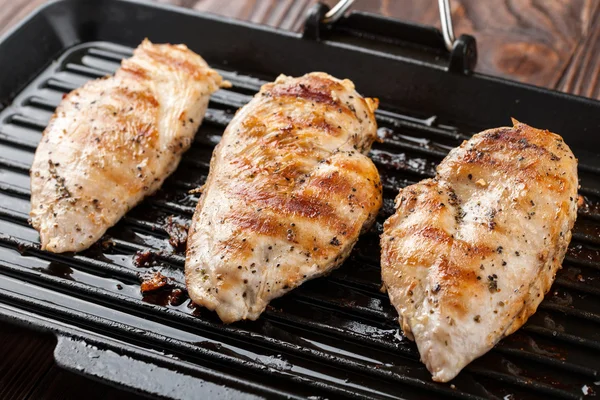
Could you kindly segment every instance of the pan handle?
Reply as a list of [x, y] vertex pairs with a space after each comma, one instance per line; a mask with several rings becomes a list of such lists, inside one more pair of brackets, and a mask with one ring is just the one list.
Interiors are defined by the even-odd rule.
[[355, 0], [340, 0], [337, 4], [328, 11], [325, 14], [322, 22], [325, 24], [331, 24], [337, 22], [346, 12], [351, 7]]
[[438, 0], [438, 5], [439, 9], [441, 26], [445, 44], [448, 51], [452, 51], [456, 42], [454, 34], [452, 19], [450, 3], [448, 2], [451, 0]]
[[409, 44], [412, 48], [421, 47], [425, 53], [435, 52], [448, 58], [447, 69], [452, 72], [470, 74], [474, 70], [477, 59], [477, 48], [475, 38], [469, 35], [465, 35], [455, 38], [450, 5], [450, 0], [438, 0], [439, 11], [441, 24], [441, 31], [433, 27], [429, 27], [416, 24], [407, 23], [371, 13], [359, 12], [354, 11], [347, 15], [346, 14], [355, 0], [341, 0], [331, 9], [326, 5], [319, 2], [309, 9], [305, 21], [303, 37], [307, 39], [316, 40], [328, 39], [337, 34], [344, 33], [356, 36], [367, 37], [371, 36], [380, 42]]
[[[156, 361], [147, 357], [138, 357], [134, 354], [119, 354], [117, 349], [102, 349], [93, 345], [82, 339], [62, 335], [58, 335], [58, 342], [54, 352], [54, 358], [59, 366], [76, 373], [86, 375], [98, 380], [120, 386], [132, 391], [159, 397], [167, 397], [173, 399], [191, 399], [200, 398], [207, 399], [212, 398], [259, 399], [263, 398], [247, 391], [239, 390], [229, 382], [218, 384], [218, 377], [209, 380], [190, 371], [180, 373], [168, 368], [168, 357], [156, 353]], [[166, 362], [160, 362], [163, 357], [167, 358]]]
[[[450, 4], [450, 0], [438, 0], [438, 5], [441, 24], [441, 30], [447, 50], [451, 52], [456, 41], [454, 34]], [[322, 21], [323, 24], [333, 24], [343, 17], [343, 16], [351, 7], [355, 0], [341, 0], [327, 12], [326, 12]]]

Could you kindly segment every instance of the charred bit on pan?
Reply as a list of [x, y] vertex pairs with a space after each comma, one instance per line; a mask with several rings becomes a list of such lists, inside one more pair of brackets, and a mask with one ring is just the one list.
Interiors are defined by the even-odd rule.
[[147, 250], [143, 250], [135, 253], [133, 261], [136, 266], [140, 268], [146, 268], [152, 266], [158, 254], [154, 252]]
[[165, 230], [169, 236], [169, 242], [173, 247], [176, 252], [180, 252], [185, 251], [186, 246], [187, 242], [188, 230], [189, 229], [188, 225], [184, 222], [179, 221], [176, 217], [170, 216], [166, 219]]
[[152, 274], [144, 276], [140, 288], [141, 292], [143, 293], [156, 290], [165, 286], [169, 283], [168, 278], [163, 275], [158, 270]]

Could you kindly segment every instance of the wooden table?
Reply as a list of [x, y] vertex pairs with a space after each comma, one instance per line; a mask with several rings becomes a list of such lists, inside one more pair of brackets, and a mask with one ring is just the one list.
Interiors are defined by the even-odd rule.
[[[467, 33], [474, 35], [478, 41], [479, 59], [477, 71], [593, 98], [600, 98], [600, 0], [547, 0], [534, 2], [529, 0], [452, 0], [452, 11], [456, 34]], [[0, 326], [0, 399], [133, 399], [140, 398], [62, 370], [54, 364], [52, 353], [55, 343], [52, 337], [10, 326]], [[305, 13], [315, 0], [157, 0], [163, 2], [296, 31], [301, 29]], [[439, 26], [437, 0], [356, 0], [354, 8], [410, 21]], [[0, 35], [38, 6], [46, 0], [0, 0]], [[337, 0], [325, 0], [331, 6]]]

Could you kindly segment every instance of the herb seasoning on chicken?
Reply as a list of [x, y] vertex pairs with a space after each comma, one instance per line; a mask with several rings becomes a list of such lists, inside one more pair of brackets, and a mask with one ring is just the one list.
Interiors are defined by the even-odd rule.
[[421, 357], [436, 381], [448, 381], [455, 377], [469, 362], [487, 352], [502, 338], [516, 331], [535, 311], [550, 287], [565, 255], [577, 213], [577, 161], [561, 136], [514, 121], [514, 126], [483, 131], [450, 152], [437, 169], [436, 177], [402, 189], [396, 199], [396, 213], [386, 221], [381, 239], [382, 251], [382, 277], [392, 303], [398, 311], [402, 328], [407, 336], [416, 341]]
[[240, 109], [227, 128], [213, 155], [209, 175], [190, 228], [186, 261], [186, 282], [190, 296], [194, 302], [215, 311], [224, 322], [258, 318], [271, 299], [278, 297], [308, 280], [327, 273], [341, 264], [348, 255], [361, 232], [372, 224], [382, 202], [379, 175], [373, 163], [366, 155], [377, 136], [374, 114], [377, 104], [374, 100], [361, 98], [349, 80], [339, 80], [324, 73], [311, 73], [299, 78], [281, 76], [273, 83], [266, 84], [248, 105]]
[[41, 248], [53, 252], [82, 251], [95, 242], [131, 208], [158, 189], [167, 176], [175, 170], [183, 153], [190, 145], [207, 108], [209, 96], [226, 82], [199, 56], [182, 45], [155, 45], [146, 40], [134, 52], [133, 57], [124, 61], [114, 76], [89, 82], [65, 96], [46, 129], [36, 152], [32, 168], [31, 224], [40, 232]]

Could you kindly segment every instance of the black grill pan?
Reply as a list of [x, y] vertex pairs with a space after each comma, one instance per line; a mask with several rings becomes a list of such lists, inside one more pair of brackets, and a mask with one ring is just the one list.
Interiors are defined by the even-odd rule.
[[[57, 334], [59, 341], [54, 355], [60, 365], [95, 378], [158, 397], [183, 399], [190, 398], [436, 398], [559, 398], [572, 399], [595, 395], [600, 383], [600, 140], [600, 103], [470, 72], [474, 42], [464, 38], [465, 53], [444, 52], [439, 33], [432, 29], [359, 13], [352, 14], [331, 28], [310, 21], [323, 13], [322, 5], [310, 11], [305, 36], [158, 5], [116, 0], [85, 1], [65, 0], [42, 7], [0, 40], [0, 100], [5, 107], [0, 113], [0, 318]], [[258, 321], [223, 325], [212, 312], [191, 306], [183, 283], [184, 256], [169, 243], [168, 223], [188, 223], [198, 197], [187, 192], [203, 183], [207, 175], [211, 152], [236, 109], [246, 103], [264, 82], [272, 80], [280, 73], [298, 75], [317, 69], [354, 80], [360, 93], [382, 99], [377, 117], [384, 143], [375, 145], [371, 155], [383, 177], [385, 202], [374, 229], [362, 236], [347, 263], [326, 278], [314, 280], [273, 303]], [[386, 294], [381, 294], [378, 237], [398, 189], [430, 176], [448, 150], [481, 129], [510, 124], [510, 117], [562, 134], [580, 160], [581, 195], [585, 196], [565, 263], [545, 301], [526, 325], [469, 366], [450, 384], [432, 383], [413, 343], [404, 338]], [[42, 132], [63, 95], [88, 80], [110, 74], [145, 36], [156, 42], [186, 43], [233, 83], [233, 88], [215, 93], [194, 144], [162, 189], [126, 215], [98, 244], [78, 255], [40, 252], [37, 233], [27, 224], [29, 208], [29, 168]], [[158, 270], [172, 279], [168, 288], [142, 296], [139, 277]]]

